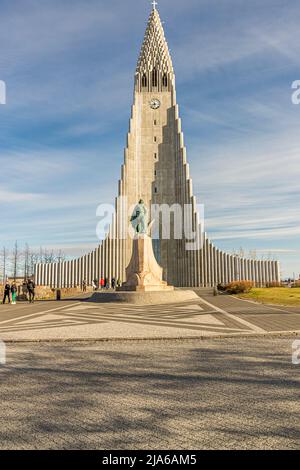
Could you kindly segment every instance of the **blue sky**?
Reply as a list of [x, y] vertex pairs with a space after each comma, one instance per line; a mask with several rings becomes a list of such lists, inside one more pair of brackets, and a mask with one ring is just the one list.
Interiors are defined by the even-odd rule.
[[[11, 246], [17, 238], [20, 244], [28, 242], [31, 247], [62, 248], [70, 256], [82, 254], [96, 245], [96, 208], [99, 203], [113, 203], [116, 195], [132, 102], [134, 72], [151, 5], [145, 0], [0, 0], [0, 79], [7, 83], [7, 104], [0, 106], [0, 195], [1, 220], [0, 245]], [[299, 30], [300, 2], [289, 0], [160, 0], [159, 7], [176, 72], [177, 93], [197, 203], [205, 203], [206, 229], [219, 247], [231, 251], [243, 247], [246, 253], [255, 248], [259, 256], [271, 253], [282, 262], [283, 275], [300, 274], [300, 211], [299, 206], [300, 184], [300, 107], [291, 103], [291, 83], [300, 78]]]

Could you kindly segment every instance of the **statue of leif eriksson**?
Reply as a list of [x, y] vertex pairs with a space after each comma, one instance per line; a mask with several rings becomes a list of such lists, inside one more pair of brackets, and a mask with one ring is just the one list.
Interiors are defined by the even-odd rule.
[[134, 228], [135, 232], [139, 234], [147, 234], [148, 232], [148, 225], [149, 227], [148, 218], [148, 211], [142, 199], [140, 199], [139, 202], [134, 209], [133, 213], [130, 220], [133, 228]]

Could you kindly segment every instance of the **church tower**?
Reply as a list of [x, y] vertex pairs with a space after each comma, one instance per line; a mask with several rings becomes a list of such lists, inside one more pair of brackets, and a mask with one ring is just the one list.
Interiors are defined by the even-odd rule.
[[[186, 248], [193, 237], [200, 241], [201, 229], [192, 184], [176, 98], [175, 77], [172, 61], [159, 14], [154, 0], [137, 66], [134, 82], [134, 98], [119, 185], [119, 194], [116, 200], [116, 210], [107, 237], [94, 251], [78, 259], [59, 263], [37, 264], [35, 270], [36, 284], [54, 287], [71, 287], [81, 285], [84, 279], [88, 284], [101, 278], [125, 280], [125, 270], [129, 263], [132, 251], [132, 240], [127, 233], [130, 216], [126, 209], [134, 207], [141, 198], [148, 208], [163, 205], [170, 209], [170, 233], [164, 233], [165, 226], [162, 222], [161, 214], [150, 214], [156, 221], [156, 237], [152, 233], [155, 255], [164, 272], [164, 279], [170, 285], [185, 287], [209, 287], [237, 280], [249, 280], [261, 287], [268, 282], [280, 280], [279, 262], [273, 261], [263, 261], [251, 260], [228, 254], [216, 248], [205, 234], [201, 244], [193, 249]], [[181, 219], [180, 234], [176, 222]], [[174, 207], [182, 210], [178, 217]], [[184, 207], [189, 207], [187, 215]]]
[[[189, 204], [192, 209], [191, 223], [193, 231], [197, 231], [198, 227], [195, 199], [192, 194], [192, 184], [189, 175], [189, 169], [186, 159], [186, 152], [176, 100], [175, 77], [172, 61], [159, 14], [154, 4], [148, 23], [138, 62], [135, 76], [134, 93], [134, 101], [122, 174], [122, 182], [126, 188], [124, 194], [128, 199], [129, 204], [136, 204], [139, 199], [143, 199], [149, 208], [154, 204], [167, 206], [171, 208], [174, 204], [182, 208]], [[190, 269], [192, 277], [194, 273], [194, 253], [185, 252], [186, 240], [174, 240], [174, 213], [169, 214], [170, 226], [170, 236], [163, 236], [162, 219], [162, 213], [157, 221], [160, 238], [153, 241], [155, 253], [158, 261], [163, 268], [165, 280], [172, 285], [189, 284], [189, 280], [183, 278], [186, 269]], [[127, 250], [130, 251], [130, 243]]]

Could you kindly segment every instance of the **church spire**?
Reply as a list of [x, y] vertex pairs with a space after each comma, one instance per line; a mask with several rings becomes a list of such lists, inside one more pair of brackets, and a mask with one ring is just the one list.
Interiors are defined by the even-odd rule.
[[174, 77], [173, 65], [161, 20], [157, 9], [156, 8], [157, 2], [153, 1], [153, 8], [150, 15], [136, 70], [136, 85], [139, 91], [151, 91], [155, 90], [160, 91], [169, 90]]

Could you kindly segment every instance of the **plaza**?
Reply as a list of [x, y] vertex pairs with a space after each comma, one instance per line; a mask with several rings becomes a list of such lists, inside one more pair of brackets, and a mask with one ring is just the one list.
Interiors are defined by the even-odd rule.
[[92, 303], [88, 294], [60, 302], [49, 301], [1, 307], [0, 336], [7, 345], [7, 365], [0, 367], [1, 417], [0, 445], [2, 449], [188, 449], [296, 449], [299, 444], [298, 394], [299, 384], [298, 366], [292, 364], [292, 344], [300, 332], [300, 308], [260, 305], [226, 296], [214, 297], [210, 291], [203, 291], [197, 302], [172, 305], [138, 306]]
[[142, 340], [199, 338], [216, 337], [265, 335], [272, 334], [298, 334], [300, 330], [300, 307], [269, 306], [247, 301], [224, 295], [214, 297], [212, 290], [194, 290], [201, 295], [197, 300], [164, 305], [149, 305], [137, 306], [128, 304], [108, 303], [97, 303], [91, 302], [91, 294], [84, 294], [60, 302], [50, 301], [42, 301], [27, 305], [21, 302], [17, 306], [5, 305], [1, 306], [0, 337], [5, 341], [32, 341], [111, 340], [129, 340], [138, 339]]
[[12, 343], [8, 345], [8, 365], [1, 369], [1, 415], [0, 445], [2, 449], [112, 449], [118, 450], [151, 449], [180, 449], [184, 450], [219, 449], [299, 449], [298, 391], [299, 387], [299, 375], [290, 358], [292, 338], [269, 337], [265, 338], [232, 338], [200, 340], [92, 342], [24, 343]]

